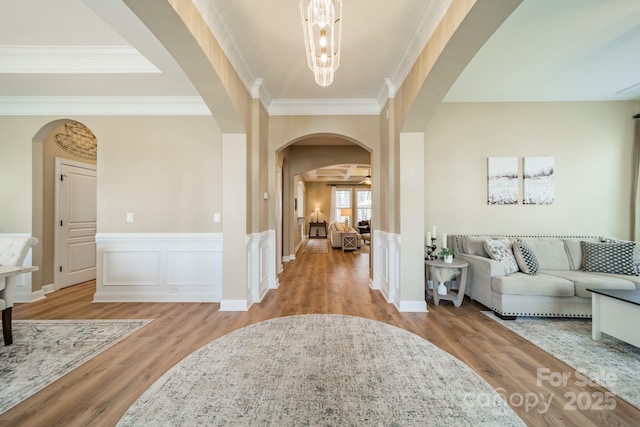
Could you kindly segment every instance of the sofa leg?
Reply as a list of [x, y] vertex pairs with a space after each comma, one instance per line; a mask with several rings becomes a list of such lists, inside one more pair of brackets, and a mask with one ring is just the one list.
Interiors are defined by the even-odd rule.
[[5, 346], [11, 345], [13, 340], [12, 339], [12, 328], [11, 324], [12, 310], [12, 306], [2, 311], [2, 318], [3, 334], [4, 342]]
[[503, 315], [494, 311], [494, 314], [499, 318], [503, 320], [514, 320], [518, 317], [516, 316]]

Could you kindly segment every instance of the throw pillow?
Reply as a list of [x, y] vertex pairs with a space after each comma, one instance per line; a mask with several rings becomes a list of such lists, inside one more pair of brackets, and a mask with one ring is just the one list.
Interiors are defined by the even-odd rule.
[[634, 242], [616, 243], [593, 243], [582, 241], [581, 243], [583, 251], [584, 263], [584, 271], [631, 275], [638, 275], [634, 259], [634, 251], [636, 246]]
[[[633, 257], [636, 271], [637, 273], [638, 274], [635, 274], [640, 276], [640, 245], [636, 244], [635, 244], [634, 253]], [[622, 240], [611, 238], [602, 238], [601, 240], [603, 243], [636, 243], [631, 241], [626, 240]]]
[[537, 258], [534, 252], [525, 244], [519, 239], [513, 246], [513, 252], [518, 266], [521, 271], [527, 274], [532, 275], [536, 275], [539, 267]]
[[488, 253], [491, 258], [502, 263], [505, 267], [505, 271], [507, 275], [518, 271], [518, 265], [514, 257], [511, 245], [505, 241], [493, 239], [486, 239], [484, 244], [486, 252]]

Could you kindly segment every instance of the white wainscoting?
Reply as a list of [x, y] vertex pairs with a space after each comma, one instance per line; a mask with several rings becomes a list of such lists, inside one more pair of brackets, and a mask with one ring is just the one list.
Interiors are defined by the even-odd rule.
[[399, 270], [400, 252], [400, 235], [374, 229], [372, 242], [374, 245], [374, 261], [373, 288], [381, 291], [387, 302], [392, 303], [398, 308], [400, 299], [399, 287], [400, 283]]
[[276, 263], [275, 258], [275, 230], [269, 230], [261, 233], [254, 233], [248, 237], [247, 251], [248, 267], [248, 291], [249, 298], [246, 305], [247, 309], [251, 304], [260, 302], [266, 294], [268, 290], [277, 288], [276, 274], [275, 271]]
[[96, 235], [97, 265], [96, 292], [93, 302], [220, 302], [222, 298], [222, 233], [100, 233]]

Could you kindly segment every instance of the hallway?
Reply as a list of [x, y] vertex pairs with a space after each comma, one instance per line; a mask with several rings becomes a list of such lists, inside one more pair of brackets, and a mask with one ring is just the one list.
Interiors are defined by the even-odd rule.
[[536, 368], [545, 367], [554, 372], [566, 372], [569, 368], [543, 351], [520, 338], [480, 313], [483, 307], [467, 299], [459, 309], [446, 303], [438, 307], [429, 304], [429, 313], [400, 313], [377, 292], [369, 288], [368, 255], [330, 249], [328, 254], [305, 254], [300, 249], [295, 260], [285, 264], [278, 289], [269, 291], [261, 303], [253, 305], [248, 312], [221, 312], [217, 303], [91, 303], [96, 286], [93, 281], [49, 294], [46, 299], [28, 304], [18, 304], [14, 309], [14, 319], [155, 319], [151, 323], [0, 416], [0, 424], [40, 426], [57, 425], [75, 426], [98, 425], [107, 426], [115, 424], [134, 401], [166, 371], [198, 348], [225, 334], [250, 324], [277, 317], [313, 313], [331, 313], [365, 317], [397, 326], [422, 336], [460, 359], [478, 373], [496, 389], [504, 389], [505, 395], [541, 391], [557, 396], [546, 415], [526, 410], [522, 406], [513, 409], [530, 425], [631, 425], [640, 422], [639, 411], [619, 399], [615, 411], [564, 411], [565, 393], [598, 390], [590, 387], [579, 387], [574, 384], [550, 389], [536, 385]]

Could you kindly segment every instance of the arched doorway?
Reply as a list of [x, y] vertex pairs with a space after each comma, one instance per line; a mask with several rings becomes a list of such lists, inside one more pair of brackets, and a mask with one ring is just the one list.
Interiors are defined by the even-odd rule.
[[[82, 123], [69, 119], [60, 119], [45, 123], [32, 139], [32, 234], [41, 242], [34, 247], [33, 256], [34, 265], [40, 265], [39, 273], [33, 275], [33, 286], [37, 294], [42, 295], [68, 285], [95, 279], [95, 240], [97, 140], [91, 130]], [[67, 251], [61, 251], [60, 247], [65, 247]]]
[[[287, 167], [283, 176], [283, 182], [281, 188], [280, 206], [275, 206], [276, 212], [282, 212], [283, 220], [277, 222], [278, 227], [276, 231], [278, 238], [282, 243], [282, 259], [277, 261], [280, 267], [282, 261], [287, 261], [295, 258], [296, 250], [300, 247], [301, 227], [307, 228], [312, 218], [320, 214], [327, 222], [330, 217], [330, 203], [314, 201], [307, 190], [305, 196], [304, 205], [296, 207], [296, 200], [299, 204], [298, 189], [301, 175], [310, 170], [321, 168], [329, 168], [333, 165], [343, 165], [348, 164], [364, 168], [365, 174], [356, 182], [350, 182], [349, 187], [354, 189], [373, 169], [373, 149], [347, 136], [332, 134], [315, 134], [304, 136], [291, 141], [276, 152], [276, 171], [282, 171], [285, 158]], [[372, 193], [370, 209], [377, 203], [377, 198]], [[330, 194], [330, 188], [323, 184]], [[304, 216], [299, 214], [302, 207]], [[355, 211], [352, 218], [356, 217]]]

